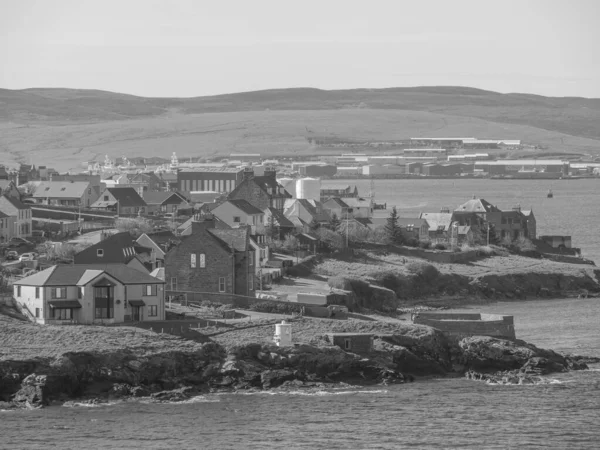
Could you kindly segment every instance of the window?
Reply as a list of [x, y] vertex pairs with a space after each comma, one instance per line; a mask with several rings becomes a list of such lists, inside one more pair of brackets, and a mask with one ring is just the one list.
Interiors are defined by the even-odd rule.
[[348, 339], [344, 339], [344, 349], [347, 350], [351, 349], [351, 339], [347, 338]]
[[59, 287], [55, 288], [51, 288], [51, 298], [54, 299], [62, 299], [66, 298], [66, 288], [64, 287]]
[[36, 318], [40, 318], [41, 314], [40, 308], [35, 308], [35, 316]]
[[172, 277], [171, 280], [171, 290], [177, 290], [177, 279], [176, 277]]
[[97, 257], [103, 257], [104, 253], [104, 250], [102, 249], [97, 249]]
[[250, 291], [254, 290], [253, 281], [253, 280], [251, 277], [248, 282], [248, 287], [249, 291]]
[[52, 311], [54, 311], [54, 316], [53, 318], [57, 320], [68, 320], [72, 319], [72, 309], [62, 308], [56, 308]]
[[190, 264], [191, 268], [196, 268], [196, 254], [194, 253], [193, 252], [190, 256]]
[[114, 288], [107, 286], [99, 286], [94, 288], [95, 317], [97, 319], [109, 319], [114, 317]]
[[233, 222], [236, 223], [241, 223], [241, 217], [239, 216], [234, 216], [233, 218]]
[[91, 188], [88, 188], [88, 195], [91, 195]]
[[219, 292], [225, 292], [225, 277], [220, 277], [219, 280]]
[[151, 284], [153, 285], [144, 285], [143, 295], [146, 296], [156, 296], [157, 294], [157, 285]]
[[40, 292], [40, 288], [38, 287], [36, 287], [35, 290], [35, 298], [37, 299], [41, 298], [39, 296]]
[[199, 264], [200, 268], [205, 268], [206, 266], [206, 261], [205, 254], [199, 254]]
[[150, 305], [149, 308], [149, 316], [154, 317], [158, 315], [157, 312], [157, 308], [159, 308], [155, 305]]
[[78, 287], [78, 299], [82, 299], [83, 297], [83, 289], [82, 287]]
[[103, 197], [103, 201], [109, 201], [109, 197], [110, 196], [106, 195]]
[[249, 266], [253, 266], [254, 263], [255, 253], [251, 251], [251, 252], [247, 253], [249, 254], [249, 260], [248, 264]]

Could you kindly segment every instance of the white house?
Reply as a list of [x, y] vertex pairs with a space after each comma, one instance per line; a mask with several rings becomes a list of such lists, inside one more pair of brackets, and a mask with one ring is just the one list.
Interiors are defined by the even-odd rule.
[[211, 213], [217, 218], [231, 227], [236, 228], [241, 226], [250, 225], [251, 227], [252, 234], [256, 234], [256, 225], [262, 225], [264, 220], [264, 212], [243, 199], [232, 199], [224, 202], [212, 209]]
[[61, 325], [74, 323], [87, 324], [109, 324], [114, 323], [165, 320], [164, 281], [122, 264], [94, 265], [56, 265], [14, 282], [14, 298], [36, 323]]

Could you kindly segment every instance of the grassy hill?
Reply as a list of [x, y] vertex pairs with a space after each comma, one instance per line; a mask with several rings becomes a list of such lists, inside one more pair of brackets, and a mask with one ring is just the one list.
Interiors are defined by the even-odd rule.
[[328, 91], [306, 88], [271, 90], [191, 98], [147, 98], [95, 90], [52, 89], [0, 90], [0, 162], [7, 164], [32, 161], [38, 164], [48, 164], [62, 170], [80, 167], [83, 161], [103, 158], [105, 153], [113, 156], [168, 156], [175, 150], [180, 157], [197, 157], [243, 151], [281, 156], [286, 154], [313, 153], [317, 150], [309, 144], [308, 138], [316, 136], [347, 140], [402, 140], [416, 135], [437, 136], [468, 136], [517, 139], [546, 148], [548, 152], [598, 154], [600, 150], [600, 99], [542, 97], [528, 94], [505, 94], [463, 87], [418, 87], [414, 88], [364, 89]]

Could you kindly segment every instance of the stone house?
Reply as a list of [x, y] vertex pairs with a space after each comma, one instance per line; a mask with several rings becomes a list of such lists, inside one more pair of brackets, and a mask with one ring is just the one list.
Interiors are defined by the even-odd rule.
[[37, 323], [58, 325], [75, 323], [86, 324], [105, 324], [146, 321], [157, 321], [165, 319], [164, 282], [149, 275], [121, 264], [107, 264], [103, 265], [56, 265], [14, 282], [14, 299], [27, 311], [29, 318]]
[[408, 239], [425, 240], [429, 238], [429, 225], [427, 220], [418, 218], [398, 218], [398, 224], [401, 233], [404, 239]]
[[170, 249], [165, 256], [165, 279], [168, 291], [187, 291], [241, 295], [255, 297], [255, 257], [254, 252], [249, 241], [250, 235], [248, 227], [242, 227], [234, 229], [221, 229], [215, 228], [215, 221], [210, 219], [199, 221], [194, 221], [182, 232], [179, 243]]
[[30, 207], [17, 199], [9, 196], [4, 195], [0, 197], [0, 212], [15, 219], [8, 219], [8, 223], [12, 223], [13, 228], [11, 237], [17, 237], [26, 238], [31, 236], [32, 230], [32, 211]]
[[327, 224], [330, 222], [331, 218], [329, 211], [323, 208], [323, 204], [317, 201], [305, 199], [290, 199], [285, 202], [285, 207], [283, 212], [286, 217], [293, 222], [293, 218], [296, 217], [309, 224], [310, 224], [314, 221], [320, 224]]
[[254, 176], [253, 172], [249, 171], [244, 172], [244, 179], [234, 190], [230, 192], [227, 198], [230, 200], [243, 199], [261, 211], [268, 207], [272, 207], [283, 212], [285, 200], [293, 198], [276, 179], [276, 172], [273, 170], [265, 170], [264, 176]]
[[91, 205], [91, 208], [113, 211], [119, 216], [123, 215], [126, 216], [144, 214], [147, 208], [147, 204], [134, 188], [128, 187], [115, 187], [113, 188], [106, 188], [102, 193], [96, 202]]
[[295, 230], [295, 226], [293, 222], [286, 217], [281, 211], [271, 207], [268, 207], [263, 210], [263, 224], [266, 232], [276, 239], [283, 239]]

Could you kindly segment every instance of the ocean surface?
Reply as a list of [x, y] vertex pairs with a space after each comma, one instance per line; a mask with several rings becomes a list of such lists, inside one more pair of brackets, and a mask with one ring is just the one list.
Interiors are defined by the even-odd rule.
[[[483, 198], [502, 209], [510, 209], [518, 204], [525, 210], [533, 209], [536, 218], [538, 235], [571, 235], [573, 246], [582, 248], [583, 257], [600, 262], [600, 240], [597, 233], [600, 228], [600, 178], [590, 179], [539, 180], [448, 179], [384, 180], [374, 180], [375, 199], [377, 203], [387, 203], [388, 210], [377, 213], [387, 215], [392, 206], [396, 205], [401, 217], [417, 217], [419, 212], [439, 212], [442, 207], [454, 209], [474, 196]], [[328, 180], [323, 183], [334, 186], [357, 185], [360, 195], [368, 196], [371, 185], [370, 180]], [[548, 199], [547, 195], [549, 188], [553, 191], [554, 197]]]
[[[201, 395], [184, 403], [152, 403], [144, 399], [94, 407], [77, 406], [55, 406], [40, 410], [0, 412], [0, 449], [7, 449], [377, 449], [513, 449], [597, 449], [600, 445], [600, 365], [589, 370], [548, 376], [543, 384], [531, 386], [501, 386], [463, 379], [430, 379], [402, 385], [369, 387], [344, 387], [326, 390], [273, 391], [250, 394]], [[551, 347], [559, 351], [600, 356], [600, 336], [598, 332], [600, 299], [561, 299], [523, 302], [505, 302], [482, 307], [477, 310], [515, 314], [517, 336], [543, 347]]]

